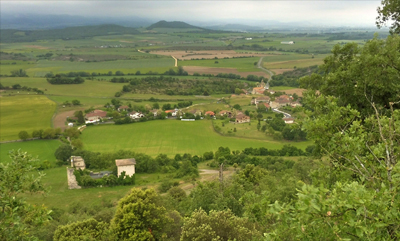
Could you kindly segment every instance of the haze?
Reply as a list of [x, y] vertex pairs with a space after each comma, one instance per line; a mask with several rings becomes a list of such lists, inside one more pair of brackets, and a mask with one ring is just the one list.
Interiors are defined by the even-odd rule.
[[142, 18], [156, 21], [160, 20], [175, 21], [185, 21], [189, 23], [205, 24], [209, 25], [221, 23], [236, 23], [249, 24], [263, 26], [265, 21], [278, 21], [284, 23], [296, 22], [311, 25], [342, 26], [374, 26], [377, 14], [376, 9], [380, 5], [380, 1], [375, 0], [367, 1], [36, 1], [32, 0], [24, 1], [3, 1], [0, 2], [1, 10], [1, 14], [10, 14], [14, 15], [25, 14], [60, 14], [75, 15], [87, 17], [130, 18]]

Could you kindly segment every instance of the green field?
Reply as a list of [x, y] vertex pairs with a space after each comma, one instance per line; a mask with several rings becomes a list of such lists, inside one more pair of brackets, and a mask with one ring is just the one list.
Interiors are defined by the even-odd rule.
[[51, 127], [51, 120], [57, 105], [46, 97], [41, 95], [32, 94], [30, 95], [8, 96], [1, 97], [0, 106], [1, 113], [0, 118], [0, 124], [1, 128], [0, 137], [0, 141], [12, 140], [19, 139], [18, 134], [20, 131], [24, 130], [31, 134], [33, 130], [43, 129]]
[[141, 123], [122, 125], [107, 125], [90, 127], [85, 130], [81, 137], [84, 143], [84, 148], [91, 151], [108, 152], [106, 151], [129, 150], [154, 156], [162, 153], [171, 156], [178, 154], [190, 153], [200, 155], [207, 151], [215, 151], [221, 146], [228, 147], [232, 150], [242, 150], [248, 147], [264, 147], [272, 149], [280, 148], [285, 144], [292, 144], [300, 148], [305, 148], [307, 143], [278, 142], [272, 141], [255, 140], [250, 138], [225, 137], [220, 135], [213, 130], [212, 122], [206, 120], [191, 122], [186, 122], [174, 120], [160, 120]]
[[[240, 58], [220, 59], [214, 59], [196, 60], [192, 60], [178, 61], [178, 66], [200, 66], [205, 67], [226, 68], [234, 68], [238, 70], [239, 71], [260, 71], [260, 69], [258, 69], [254, 63], [259, 61], [260, 57], [248, 57], [244, 58]], [[217, 61], [218, 63], [215, 62]]]
[[61, 145], [61, 142], [57, 140], [37, 140], [33, 141], [17, 142], [0, 144], [0, 162], [6, 162], [11, 161], [7, 153], [11, 150], [16, 150], [20, 149], [30, 154], [35, 157], [37, 156], [40, 161], [44, 161], [46, 160], [51, 163], [55, 163], [56, 161], [54, 154], [55, 150]]
[[278, 69], [282, 68], [284, 69], [301, 68], [310, 66], [315, 65], [319, 65], [323, 63], [323, 59], [328, 55], [324, 54], [314, 55], [314, 59], [312, 54], [294, 54], [290, 54], [267, 56], [263, 58], [263, 66], [268, 69]]

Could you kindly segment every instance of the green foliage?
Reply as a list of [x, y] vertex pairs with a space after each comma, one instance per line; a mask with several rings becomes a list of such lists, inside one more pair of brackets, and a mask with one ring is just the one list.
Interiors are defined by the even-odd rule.
[[53, 239], [56, 241], [64, 241], [85, 240], [110, 240], [114, 238], [109, 230], [109, 224], [103, 222], [99, 222], [92, 218], [86, 220], [69, 224], [63, 226], [59, 226], [55, 232]]
[[378, 16], [376, 20], [376, 25], [380, 28], [387, 25], [386, 24], [387, 22], [391, 22], [392, 26], [391, 24], [390, 30], [392, 34], [399, 34], [400, 32], [400, 5], [398, 1], [394, 0], [382, 0], [381, 2], [382, 6], [377, 9], [379, 15]]
[[27, 75], [25, 70], [21, 69], [17, 70], [15, 70], [11, 71], [11, 77], [28, 77], [28, 75]]
[[181, 239], [183, 241], [188, 240], [192, 241], [211, 240], [233, 240], [244, 241], [256, 239], [261, 237], [261, 234], [255, 230], [253, 225], [246, 219], [237, 217], [229, 210], [219, 211], [211, 211], [208, 215], [204, 210], [200, 209], [193, 212], [190, 217], [186, 218], [183, 225]]
[[45, 191], [41, 181], [41, 178], [45, 175], [41, 173], [37, 173], [32, 165], [37, 160], [25, 152], [12, 150], [9, 154], [12, 161], [6, 164], [0, 162], [0, 188], [1, 192], [0, 199], [0, 237], [6, 238], [8, 240], [35, 240], [33, 236], [29, 233], [28, 228], [39, 226], [45, 224], [49, 219], [49, 211], [43, 206], [34, 206], [27, 203], [22, 199], [21, 195], [25, 193], [36, 193]]
[[160, 198], [153, 189], [142, 190], [133, 188], [130, 193], [119, 201], [116, 213], [111, 223], [111, 226], [116, 235], [117, 239], [149, 240], [154, 239], [160, 239], [164, 233], [164, 229], [167, 223], [171, 222], [171, 220], [166, 214], [166, 209], [161, 205]]
[[29, 138], [30, 137], [27, 131], [21, 131], [20, 133], [19, 131], [18, 137], [23, 140], [25, 140]]
[[80, 76], [76, 77], [73, 79], [63, 76], [59, 75], [55, 75], [55, 76], [51, 78], [47, 78], [47, 81], [51, 84], [58, 84], [56, 85], [63, 84], [80, 84], [84, 82], [84, 79], [81, 77]]
[[69, 145], [63, 144], [58, 148], [57, 149], [54, 154], [57, 160], [63, 161], [63, 162], [67, 163], [72, 154], [73, 150], [71, 146]]

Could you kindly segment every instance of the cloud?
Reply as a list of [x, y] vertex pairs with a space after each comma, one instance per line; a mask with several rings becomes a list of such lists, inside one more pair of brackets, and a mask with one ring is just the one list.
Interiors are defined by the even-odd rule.
[[1, 13], [25, 14], [23, 13], [46, 14], [64, 14], [97, 17], [138, 17], [161, 20], [202, 21], [206, 22], [222, 20], [236, 20], [236, 22], [247, 19], [258, 21], [273, 20], [284, 22], [305, 21], [311, 22], [316, 21], [327, 24], [358, 24], [373, 25], [376, 15], [377, 17], [376, 9], [380, 4], [380, 0], [364, 1], [322, 1], [324, 0], [306, 1], [301, 0], [295, 1], [182, 1], [178, 0], [174, 1], [73, 1], [66, 0], [52, 1], [37, 1], [33, 0], [21, 1], [5, 1], [0, 1]]

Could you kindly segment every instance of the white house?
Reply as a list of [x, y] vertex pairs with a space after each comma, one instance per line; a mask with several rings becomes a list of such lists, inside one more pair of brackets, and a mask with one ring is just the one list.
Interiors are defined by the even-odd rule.
[[121, 173], [125, 171], [125, 175], [133, 176], [131, 175], [135, 174], [135, 166], [136, 162], [134, 158], [129, 158], [131, 159], [117, 159], [115, 160], [117, 168], [118, 176], [118, 178], [121, 174]]
[[294, 44], [294, 41], [282, 41], [281, 44]]
[[289, 117], [286, 117], [282, 119], [284, 120], [286, 124], [290, 124], [294, 123], [294, 118]]
[[133, 111], [129, 113], [130, 118], [133, 119], [138, 119], [144, 117], [144, 115], [142, 113], [134, 111]]

